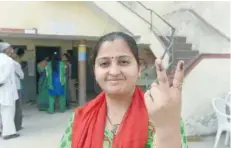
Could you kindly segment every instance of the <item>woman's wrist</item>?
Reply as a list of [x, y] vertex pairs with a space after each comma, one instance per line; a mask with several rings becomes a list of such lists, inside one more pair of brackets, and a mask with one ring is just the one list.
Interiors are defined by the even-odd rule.
[[155, 142], [157, 147], [164, 148], [174, 147], [175, 148], [181, 148], [181, 143], [180, 128], [180, 124], [174, 124], [176, 125], [171, 125], [163, 127], [156, 127], [155, 130]]
[[168, 129], [169, 128], [157, 129], [159, 128], [155, 129], [155, 136], [156, 134], [155, 139], [155, 142], [157, 147], [164, 148], [174, 147], [175, 148], [181, 148], [181, 143], [180, 128], [174, 127], [176, 128]]

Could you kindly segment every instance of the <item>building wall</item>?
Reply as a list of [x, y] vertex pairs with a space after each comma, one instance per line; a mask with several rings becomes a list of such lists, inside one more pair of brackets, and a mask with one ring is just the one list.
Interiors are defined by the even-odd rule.
[[143, 1], [145, 2], [141, 2], [147, 6], [147, 7], [152, 9], [162, 16], [165, 16], [170, 14], [181, 9], [192, 9], [196, 12], [204, 19], [210, 24], [212, 25], [224, 34], [230, 37], [230, 2], [226, 1], [190, 1], [161, 1], [151, 2]]
[[176, 35], [179, 36], [185, 36], [187, 37], [187, 41], [188, 43], [192, 43], [192, 49], [195, 50], [199, 50], [200, 53], [229, 53], [230, 49], [230, 41], [229, 41], [218, 33], [209, 27], [199, 19], [189, 12], [185, 11], [187, 12], [181, 12], [172, 14], [165, 17], [165, 19], [169, 21], [176, 29]]
[[[13, 45], [23, 45], [27, 46], [27, 53], [23, 58], [23, 59], [28, 60], [34, 60], [35, 56], [35, 47], [38, 46], [48, 46], [61, 47], [62, 53], [69, 49], [72, 49], [72, 46], [78, 46], [78, 41], [62, 40], [55, 40], [37, 39], [32, 39], [14, 38], [0, 38], [2, 39], [5, 41], [6, 41]], [[139, 55], [141, 59], [145, 59], [147, 62], [149, 66], [154, 64], [155, 56], [152, 54], [150, 49], [146, 47], [139, 47]], [[90, 42], [91, 43], [87, 46], [91, 47], [94, 46], [94, 42]]]
[[[61, 47], [62, 53], [64, 53], [66, 49], [67, 50], [72, 48], [72, 41], [56, 40], [46, 40], [38, 39], [40, 40], [32, 39], [34, 40], [27, 39], [23, 39], [17, 38], [19, 39], [6, 38], [2, 38], [3, 40], [8, 42], [13, 45], [23, 45], [27, 46], [27, 50], [25, 56], [24, 55], [23, 59], [28, 60], [34, 60], [35, 58], [35, 47], [38, 46], [52, 46], [57, 47], [57, 46]], [[77, 45], [77, 44], [78, 43], [74, 44]]]
[[[230, 2], [213, 1], [209, 2], [199, 2], [167, 1], [161, 1], [157, 2], [141, 2], [145, 5], [156, 12], [172, 25], [176, 29], [175, 36], [183, 36], [187, 37], [187, 42], [193, 44], [193, 49], [198, 50], [202, 53], [228, 53], [230, 48]], [[165, 25], [155, 14], [152, 18], [154, 26], [161, 32], [165, 34], [169, 34], [170, 28]], [[133, 2], [127, 2], [132, 5], [134, 10], [140, 14], [149, 21], [150, 19], [150, 13], [142, 7], [137, 4]], [[194, 15], [194, 11], [196, 14], [198, 15]]]
[[1, 19], [0, 24], [0, 28], [38, 28], [38, 33], [43, 34], [48, 34], [71, 35], [96, 36], [100, 36], [109, 32], [113, 31], [124, 30], [118, 23], [111, 23], [111, 18], [103, 18], [98, 14], [93, 12], [86, 6], [84, 2], [50, 2], [46, 1], [38, 2], [13, 2], [11, 1], [7, 2], [1, 1], [0, 4], [1, 5], [0, 14]]
[[229, 92], [230, 88], [230, 59], [203, 59], [186, 77], [184, 81], [183, 91], [182, 96], [183, 101], [182, 106], [182, 118], [184, 119], [186, 127], [187, 135], [206, 135], [211, 134], [216, 132], [217, 128], [217, 122], [215, 113], [212, 107], [211, 101], [215, 97], [223, 97]]

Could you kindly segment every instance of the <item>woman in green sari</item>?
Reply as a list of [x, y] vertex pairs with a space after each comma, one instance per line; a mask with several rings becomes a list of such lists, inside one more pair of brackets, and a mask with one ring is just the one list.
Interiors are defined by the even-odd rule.
[[45, 68], [49, 59], [49, 57], [46, 57], [46, 58], [37, 64], [37, 70], [39, 75], [38, 86], [38, 98], [37, 102], [38, 102], [37, 104], [40, 111], [46, 111], [48, 108], [48, 104], [49, 104], [48, 100], [49, 96], [48, 91], [48, 80], [45, 72]]
[[187, 144], [184, 129], [183, 122], [181, 119], [181, 99], [182, 83], [184, 76], [184, 65], [183, 61], [180, 61], [177, 66], [173, 82], [171, 87], [167, 77], [166, 72], [160, 59], [156, 60], [155, 64], [157, 71], [158, 83], [154, 82], [146, 92], [144, 93], [136, 84], [140, 69], [139, 64], [138, 47], [135, 40], [130, 36], [121, 32], [113, 32], [101, 37], [96, 44], [92, 57], [92, 63], [96, 80], [102, 89], [103, 91], [91, 101], [84, 105], [76, 109], [70, 121], [60, 144], [60, 148], [187, 148]]
[[48, 96], [49, 104], [48, 111], [49, 113], [53, 113], [55, 109], [56, 104], [55, 106], [56, 99], [58, 99], [60, 110], [60, 112], [65, 112], [66, 108], [66, 83], [65, 68], [65, 64], [57, 54], [58, 53], [54, 53], [50, 62], [49, 61], [45, 68], [48, 84], [48, 90], [49, 98]]

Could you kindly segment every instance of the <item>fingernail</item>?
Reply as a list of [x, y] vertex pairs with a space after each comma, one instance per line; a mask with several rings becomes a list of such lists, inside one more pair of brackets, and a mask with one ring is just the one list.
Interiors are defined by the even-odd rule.
[[180, 64], [180, 70], [183, 70], [184, 66], [184, 63], [182, 61]]
[[159, 71], [162, 71], [163, 69], [161, 64], [158, 64]]
[[156, 61], [155, 62], [158, 70], [161, 71], [163, 70], [162, 63], [160, 59], [156, 59]]

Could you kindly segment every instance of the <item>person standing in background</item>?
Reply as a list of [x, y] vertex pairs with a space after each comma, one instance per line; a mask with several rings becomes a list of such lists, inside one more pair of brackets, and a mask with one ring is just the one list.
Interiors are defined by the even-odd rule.
[[67, 99], [66, 104], [67, 109], [69, 109], [71, 107], [70, 104], [71, 99], [70, 96], [71, 98], [70, 91], [69, 83], [71, 76], [71, 65], [68, 60], [68, 54], [66, 53], [64, 53], [62, 57], [62, 60], [65, 64], [65, 70], [66, 84], [66, 89], [65, 87], [66, 95], [66, 101]]
[[37, 69], [39, 77], [38, 86], [38, 98], [37, 96], [38, 100], [38, 104], [37, 104], [40, 111], [44, 111], [48, 109], [49, 103], [49, 99], [48, 101], [49, 96], [48, 91], [48, 79], [45, 72], [45, 68], [50, 59], [49, 60], [49, 56], [48, 56], [44, 58], [37, 64]]
[[5, 42], [0, 42], [0, 67], [1, 71], [0, 80], [0, 115], [1, 113], [0, 123], [2, 123], [2, 128], [0, 128], [0, 131], [2, 136], [4, 140], [15, 138], [21, 136], [16, 132], [15, 123], [14, 125], [15, 109], [15, 103], [17, 99], [18, 101], [18, 95], [16, 83], [15, 67], [15, 63], [13, 59], [11, 58], [13, 49], [12, 49], [10, 44]]
[[14, 61], [15, 68], [16, 80], [16, 84], [17, 86], [19, 99], [17, 100], [16, 101], [15, 120], [14, 118], [16, 130], [17, 131], [21, 130], [22, 126], [22, 117], [23, 119], [22, 110], [22, 87], [21, 80], [24, 79], [24, 74], [22, 68], [20, 64], [17, 60], [17, 59], [20, 60], [20, 59], [24, 54], [24, 49], [20, 48], [16, 48], [13, 53], [12, 56], [15, 60]]
[[59, 101], [60, 112], [65, 112], [66, 108], [66, 96], [65, 91], [66, 83], [65, 70], [65, 66], [64, 61], [63, 63], [57, 53], [55, 52], [50, 62], [49, 61], [45, 68], [47, 79], [48, 77], [48, 86], [49, 100], [49, 104], [48, 113], [54, 113], [55, 109], [55, 103], [57, 97]]
[[71, 50], [67, 50], [68, 60], [71, 65], [71, 76], [69, 80], [69, 86], [71, 95], [71, 99], [72, 101], [76, 101], [78, 104], [77, 100], [76, 89], [75, 85], [77, 81], [76, 82], [77, 78], [77, 61], [74, 55], [73, 56], [73, 51]]

